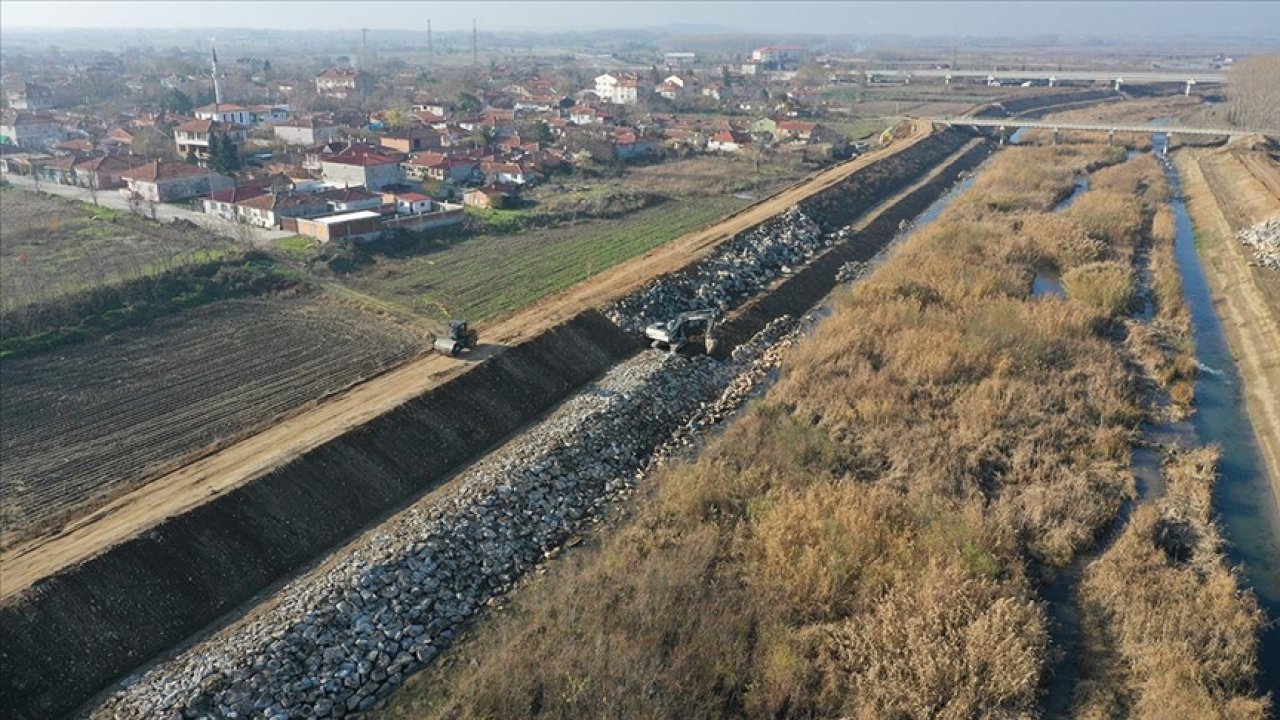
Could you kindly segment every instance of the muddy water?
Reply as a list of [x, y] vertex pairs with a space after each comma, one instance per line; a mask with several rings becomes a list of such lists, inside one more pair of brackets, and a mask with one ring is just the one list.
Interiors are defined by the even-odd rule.
[[[1190, 422], [1197, 440], [1203, 444], [1217, 443], [1222, 449], [1221, 473], [1213, 501], [1227, 542], [1229, 560], [1240, 565], [1247, 580], [1270, 619], [1280, 617], [1280, 517], [1244, 406], [1239, 372], [1228, 348], [1220, 320], [1214, 311], [1212, 299], [1195, 245], [1193, 229], [1182, 197], [1179, 178], [1173, 165], [1165, 163], [1165, 173], [1170, 185], [1176, 228], [1175, 254], [1182, 277], [1185, 300], [1190, 308], [1198, 358], [1203, 370], [1196, 383], [1196, 412]], [[1280, 627], [1272, 626], [1263, 635], [1259, 658], [1263, 690], [1280, 691]], [[1163, 152], [1165, 137], [1153, 136], [1154, 152]]]

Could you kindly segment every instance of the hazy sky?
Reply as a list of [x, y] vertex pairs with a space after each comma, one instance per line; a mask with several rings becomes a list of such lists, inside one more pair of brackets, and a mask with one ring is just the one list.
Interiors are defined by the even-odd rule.
[[469, 30], [473, 16], [487, 30], [545, 30], [650, 27], [680, 24], [714, 25], [726, 31], [941, 35], [1030, 35], [1052, 33], [1063, 35], [1239, 35], [1280, 37], [1280, 0], [1256, 0], [1249, 2], [865, 2], [598, 2], [351, 2], [331, 3], [298, 1], [252, 2], [21, 2], [4, 0], [0, 2], [0, 25], [7, 27], [169, 28], [190, 27], [266, 27], [310, 29], [392, 28], [424, 31], [428, 17], [436, 30]]

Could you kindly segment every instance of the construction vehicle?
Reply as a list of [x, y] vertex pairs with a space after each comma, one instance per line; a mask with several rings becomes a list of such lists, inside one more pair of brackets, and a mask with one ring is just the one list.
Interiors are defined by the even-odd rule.
[[717, 316], [713, 310], [699, 310], [682, 313], [671, 321], [654, 323], [645, 328], [645, 335], [651, 342], [651, 347], [675, 352], [690, 351], [712, 354], [715, 342], [712, 335]]
[[469, 328], [467, 320], [450, 320], [448, 337], [436, 337], [433, 344], [434, 350], [438, 353], [452, 357], [457, 357], [465, 350], [473, 350], [478, 342], [478, 331]]

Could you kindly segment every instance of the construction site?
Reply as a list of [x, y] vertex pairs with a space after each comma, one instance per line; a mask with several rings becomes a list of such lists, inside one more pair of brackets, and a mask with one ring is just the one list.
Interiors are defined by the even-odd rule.
[[[686, 457], [776, 378], [782, 354], [819, 322], [831, 293], [867, 276], [935, 201], [964, 181], [1006, 141], [988, 129], [907, 119], [887, 130], [873, 151], [822, 170], [710, 223], [493, 322], [456, 325], [427, 342], [399, 331], [389, 319], [373, 326], [339, 314], [308, 312], [306, 298], [288, 300], [287, 313], [310, 318], [341, 346], [327, 348], [339, 364], [325, 382], [256, 375], [259, 408], [270, 397], [278, 404], [210, 430], [203, 415], [186, 421], [207, 431], [200, 438], [129, 437], [151, 470], [145, 478], [102, 493], [112, 466], [93, 462], [93, 473], [40, 471], [46, 481], [17, 509], [22, 532], [5, 537], [0, 605], [0, 704], [18, 717], [339, 717], [372, 710], [450, 649], [484, 611], [582, 538], [637, 492], [637, 481], [670, 457]], [[1277, 200], [1275, 162], [1265, 155], [1210, 147], [1179, 156], [1196, 222], [1218, 222], [1224, 239], [1264, 222]], [[1115, 93], [1092, 90], [1056, 92], [969, 109], [973, 117], [1014, 118], [1090, 106]], [[1263, 387], [1249, 408], [1259, 436], [1280, 437]], [[1216, 206], [1252, 197], [1257, 207], [1222, 212], [1248, 221], [1205, 220]], [[1248, 169], [1257, 191], [1246, 195], [1220, 189], [1242, 174], [1231, 162]], [[1273, 225], [1250, 234], [1264, 254], [1275, 248]], [[97, 456], [88, 442], [68, 468]], [[228, 390], [223, 412], [233, 414], [238, 401]], [[354, 352], [371, 345], [379, 350], [356, 361]], [[1256, 307], [1277, 307], [1274, 296]]]

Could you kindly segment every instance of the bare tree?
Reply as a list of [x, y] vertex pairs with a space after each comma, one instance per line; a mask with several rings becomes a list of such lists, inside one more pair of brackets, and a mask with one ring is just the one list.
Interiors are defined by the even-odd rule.
[[133, 213], [142, 217], [142, 210], [144, 203], [142, 195], [135, 189], [130, 191], [127, 200], [129, 209]]
[[1230, 117], [1235, 124], [1252, 129], [1274, 129], [1280, 122], [1280, 55], [1265, 55], [1245, 59], [1230, 70], [1230, 83], [1228, 92], [1232, 102]]
[[97, 172], [91, 172], [88, 177], [86, 187], [93, 203], [95, 206], [99, 205], [98, 192], [99, 180]]

